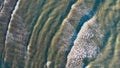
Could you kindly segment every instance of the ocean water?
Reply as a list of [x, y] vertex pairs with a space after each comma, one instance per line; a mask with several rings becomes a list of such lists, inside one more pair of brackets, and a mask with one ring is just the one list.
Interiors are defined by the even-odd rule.
[[120, 0], [0, 0], [0, 68], [120, 68], [120, 6]]

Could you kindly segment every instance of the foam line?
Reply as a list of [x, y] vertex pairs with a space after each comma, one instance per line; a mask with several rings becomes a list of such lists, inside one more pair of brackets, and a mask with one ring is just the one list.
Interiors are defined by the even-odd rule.
[[[7, 33], [5, 43], [5, 49], [7, 46], [6, 47], [7, 44], [7, 40], [10, 33], [9, 31], [11, 27], [11, 22], [12, 24], [13, 17], [17, 10], [19, 6], [20, 2], [20, 0], [18, 0], [16, 4], [14, 9], [13, 10], [12, 15], [11, 13], [11, 18], [9, 23]], [[5, 0], [5, 3], [10, 3], [6, 0]], [[5, 56], [4, 61], [6, 61], [6, 57]]]

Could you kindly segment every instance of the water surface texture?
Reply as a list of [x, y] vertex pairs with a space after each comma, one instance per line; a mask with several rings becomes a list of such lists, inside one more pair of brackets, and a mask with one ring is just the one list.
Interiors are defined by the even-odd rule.
[[0, 68], [120, 68], [120, 0], [0, 0]]

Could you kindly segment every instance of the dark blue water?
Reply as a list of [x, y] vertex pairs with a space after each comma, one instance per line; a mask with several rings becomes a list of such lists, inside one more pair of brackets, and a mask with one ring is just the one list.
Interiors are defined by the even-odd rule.
[[1, 0], [0, 3], [0, 13], [3, 8], [4, 4]]

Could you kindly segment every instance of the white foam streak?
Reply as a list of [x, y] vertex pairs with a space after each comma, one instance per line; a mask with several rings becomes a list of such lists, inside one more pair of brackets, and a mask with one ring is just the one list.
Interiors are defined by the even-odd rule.
[[[11, 18], [9, 23], [7, 32], [6, 37], [5, 44], [5, 48], [7, 47], [6, 44], [7, 46], [7, 41], [9, 41], [8, 38], [9, 40], [9, 36], [10, 32], [9, 31], [12, 23], [13, 17], [19, 6], [20, 0], [18, 0], [14, 10], [13, 11], [11, 15]], [[5, 0], [5, 3], [9, 3], [9, 1]], [[5, 59], [7, 58], [5, 56], [4, 61], [7, 61]]]
[[[77, 63], [82, 63], [82, 60], [81, 62], [79, 61], [80, 59], [89, 58], [94, 58], [98, 57], [99, 53], [100, 54], [98, 45], [100, 44], [96, 42], [98, 40], [95, 40], [92, 38], [97, 36], [98, 39], [100, 37], [96, 35], [100, 33], [95, 31], [95, 30], [99, 30], [97, 27], [96, 19], [95, 15], [94, 17], [89, 20], [90, 21], [85, 22], [85, 23], [82, 27], [79, 33], [78, 32], [78, 37], [77, 38], [74, 42], [74, 46], [72, 47], [71, 51], [68, 56], [68, 59], [66, 67], [68, 68], [72, 68], [70, 65], [76, 66]], [[72, 63], [69, 63], [73, 61], [75, 61], [75, 62], [71, 64]]]

